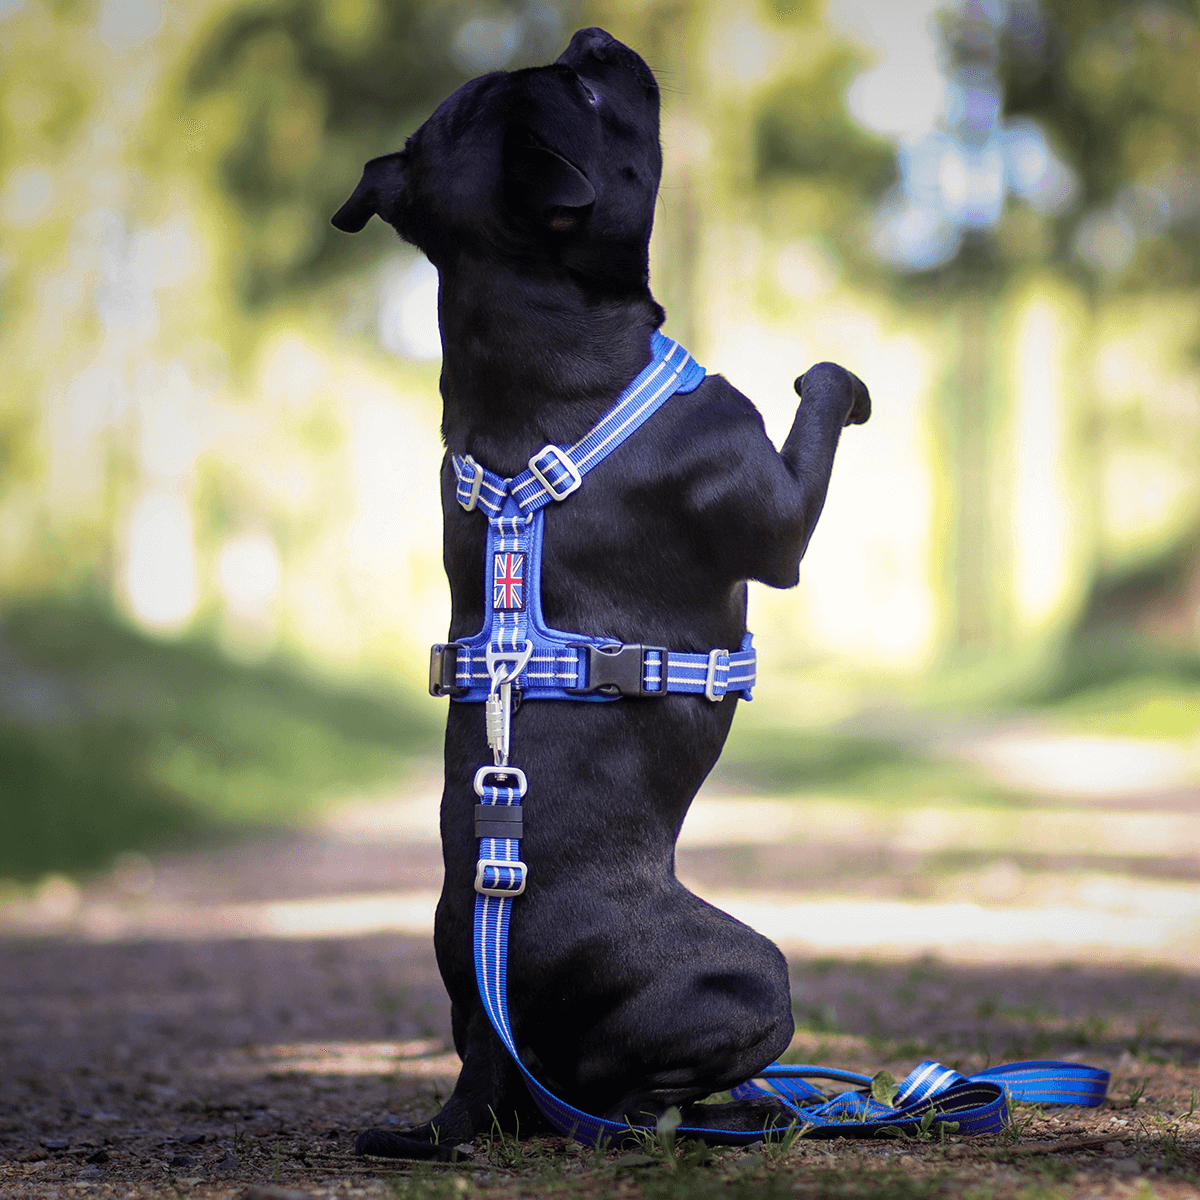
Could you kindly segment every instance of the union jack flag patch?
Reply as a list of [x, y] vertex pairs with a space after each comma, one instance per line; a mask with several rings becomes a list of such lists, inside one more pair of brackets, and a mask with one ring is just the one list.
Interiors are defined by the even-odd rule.
[[493, 587], [493, 610], [519, 611], [524, 609], [524, 573], [525, 555], [521, 553], [495, 553], [494, 558]]

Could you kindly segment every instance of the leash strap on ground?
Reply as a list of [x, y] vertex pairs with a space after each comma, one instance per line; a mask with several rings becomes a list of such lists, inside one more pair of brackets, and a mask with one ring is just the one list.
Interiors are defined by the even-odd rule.
[[[1075, 1063], [1052, 1061], [1025, 1061], [1002, 1065], [966, 1076], [933, 1060], [925, 1060], [900, 1082], [890, 1105], [872, 1096], [872, 1078], [851, 1072], [807, 1065], [770, 1064], [758, 1077], [731, 1090], [736, 1099], [766, 1094], [778, 1096], [794, 1108], [807, 1137], [872, 1136], [890, 1130], [910, 1134], [943, 1123], [953, 1132], [971, 1135], [1000, 1133], [1007, 1125], [1007, 1100], [1096, 1107], [1104, 1102], [1110, 1077], [1107, 1071]], [[811, 1077], [858, 1083], [863, 1090], [846, 1091], [828, 1100], [821, 1091], [806, 1081]]]
[[[930, 1059], [920, 1064], [899, 1084], [891, 1106], [871, 1096], [872, 1077], [846, 1071], [810, 1065], [769, 1064], [756, 1078], [732, 1089], [734, 1099], [772, 1095], [790, 1108], [795, 1126], [806, 1138], [873, 1137], [890, 1130], [910, 1136], [944, 1123], [948, 1131], [965, 1135], [998, 1134], [1008, 1125], [1008, 1097], [1029, 1102], [1097, 1107], [1105, 1101], [1109, 1072], [1080, 1064], [1051, 1061], [1028, 1061], [996, 1066], [967, 1077]], [[621, 1138], [637, 1127], [583, 1113], [550, 1092], [522, 1065], [512, 1033], [507, 1008], [507, 947], [512, 896], [523, 890], [528, 876], [515, 839], [505, 839], [503, 846], [483, 839], [480, 848], [480, 876], [486, 862], [495, 864], [491, 893], [477, 895], [474, 939], [477, 982], [489, 1020], [521, 1072], [539, 1109], [561, 1133], [586, 1144]], [[715, 1137], [728, 1144], [752, 1144], [767, 1135], [782, 1136], [791, 1125], [787, 1121], [767, 1130], [735, 1131], [680, 1125], [676, 1136]], [[810, 1082], [811, 1077], [854, 1083], [860, 1088], [829, 1098]], [[496, 789], [492, 803], [510, 805], [521, 802], [516, 789]]]

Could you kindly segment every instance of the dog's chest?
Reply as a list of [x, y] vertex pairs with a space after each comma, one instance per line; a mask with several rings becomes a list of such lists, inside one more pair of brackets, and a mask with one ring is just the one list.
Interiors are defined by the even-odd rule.
[[[655, 519], [646, 519], [653, 506], [640, 503], [636, 492], [614, 480], [588, 479], [581, 490], [560, 504], [550, 505], [538, 519], [544, 523], [536, 557], [522, 568], [526, 586], [538, 589], [547, 620], [566, 628], [582, 628], [580, 623], [601, 612], [610, 613], [623, 607], [639, 608], [652, 596], [660, 581], [659, 567], [664, 555], [672, 551], [662, 508]], [[456, 625], [460, 618], [480, 627], [485, 609], [488, 519], [481, 512], [464, 512], [455, 500], [445, 511], [445, 564], [451, 587]]]

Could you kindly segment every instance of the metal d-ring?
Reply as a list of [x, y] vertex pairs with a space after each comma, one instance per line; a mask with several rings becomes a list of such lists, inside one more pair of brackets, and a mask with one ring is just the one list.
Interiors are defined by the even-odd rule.
[[[527, 665], [533, 652], [533, 642], [526, 638], [523, 650], [494, 650], [490, 642], [485, 651], [485, 658], [492, 685], [492, 690], [514, 682]], [[517, 665], [502, 677], [498, 676], [498, 664], [512, 662]]]

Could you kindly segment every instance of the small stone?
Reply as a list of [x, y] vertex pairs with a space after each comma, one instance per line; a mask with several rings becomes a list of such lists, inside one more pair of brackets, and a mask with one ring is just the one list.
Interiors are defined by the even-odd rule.
[[185, 1144], [194, 1145], [203, 1144], [207, 1139], [207, 1134], [203, 1132], [188, 1135], [182, 1139]]
[[177, 1154], [170, 1159], [169, 1164], [173, 1168], [185, 1168], [192, 1165], [193, 1160], [189, 1155]]
[[1103, 1150], [1110, 1155], [1121, 1154], [1125, 1153], [1125, 1144], [1121, 1141], [1114, 1140], [1104, 1144]]
[[47, 1150], [56, 1151], [69, 1149], [70, 1143], [69, 1139], [63, 1138], [48, 1138], [43, 1140], [42, 1144]]
[[84, 1166], [78, 1173], [76, 1178], [81, 1181], [93, 1181], [103, 1178], [104, 1173], [99, 1166]]
[[212, 1165], [212, 1171], [215, 1173], [228, 1173], [237, 1169], [239, 1165], [239, 1161], [236, 1155], [227, 1149], [222, 1158]]
[[1135, 1158], [1126, 1158], [1115, 1161], [1112, 1165], [1112, 1170], [1115, 1175], [1124, 1176], [1130, 1176], [1139, 1175], [1142, 1171], [1140, 1165]]
[[20, 1163], [33, 1163], [47, 1160], [49, 1156], [45, 1149], [37, 1148], [25, 1152], [17, 1156], [16, 1161]]
[[103, 1149], [99, 1149], [87, 1157], [86, 1162], [90, 1164], [102, 1164], [110, 1161], [110, 1156], [107, 1151]]

